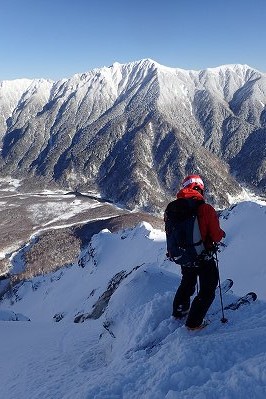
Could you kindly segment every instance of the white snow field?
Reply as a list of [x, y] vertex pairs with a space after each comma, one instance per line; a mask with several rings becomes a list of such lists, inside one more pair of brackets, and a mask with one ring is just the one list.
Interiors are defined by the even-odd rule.
[[[48, 275], [35, 278], [14, 288], [13, 297], [7, 296], [0, 302], [0, 373], [1, 399], [141, 399], [266, 399], [266, 271], [265, 249], [266, 237], [266, 206], [253, 202], [244, 202], [223, 213], [220, 223], [227, 234], [219, 259], [221, 280], [231, 278], [235, 281], [232, 290], [223, 296], [225, 306], [249, 291], [255, 291], [258, 295], [258, 300], [235, 311], [226, 311], [227, 323], [222, 325], [219, 292], [209, 312], [210, 325], [203, 330], [196, 332], [190, 332], [178, 322], [171, 320], [172, 300], [180, 279], [179, 267], [165, 259], [165, 234], [146, 223], [142, 223], [133, 229], [129, 229], [113, 234], [106, 230], [93, 237], [89, 246], [83, 249], [77, 264]], [[74, 319], [85, 320], [81, 323], [74, 323]], [[20, 321], [14, 321], [14, 313]]]

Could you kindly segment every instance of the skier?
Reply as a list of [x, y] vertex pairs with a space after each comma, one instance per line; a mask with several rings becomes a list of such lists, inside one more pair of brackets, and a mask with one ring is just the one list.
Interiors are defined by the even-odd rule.
[[[193, 206], [196, 211], [199, 231], [203, 245], [203, 251], [194, 261], [183, 264], [176, 259], [168, 252], [167, 256], [172, 260], [181, 265], [181, 271], [182, 277], [180, 285], [177, 290], [174, 299], [172, 316], [177, 319], [187, 316], [186, 327], [190, 330], [197, 330], [205, 327], [206, 325], [204, 318], [215, 297], [215, 291], [218, 283], [219, 273], [214, 258], [215, 245], [225, 236], [225, 233], [220, 227], [217, 215], [213, 207], [204, 201], [204, 183], [199, 175], [190, 175], [184, 179], [181, 190], [177, 194], [177, 199], [168, 205], [165, 212], [166, 234], [169, 239], [171, 232], [167, 230], [167, 223], [174, 205], [175, 214], [182, 213], [189, 202], [189, 207]], [[199, 290], [190, 307], [190, 297], [194, 294], [199, 276]], [[199, 245], [199, 243], [193, 245]]]

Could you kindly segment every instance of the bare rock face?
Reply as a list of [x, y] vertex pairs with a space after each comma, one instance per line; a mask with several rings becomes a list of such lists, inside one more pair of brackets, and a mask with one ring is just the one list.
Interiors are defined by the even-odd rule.
[[266, 75], [244, 65], [230, 65], [198, 72], [164, 67], [151, 60], [142, 61], [121, 65], [116, 63], [108, 68], [98, 69], [57, 82], [42, 80], [21, 80], [0, 83], [0, 134], [2, 138], [2, 148], [0, 160], [0, 175], [5, 176], [9, 175], [22, 179], [26, 188], [55, 186], [70, 190], [96, 190], [107, 198], [130, 207], [151, 211], [159, 211], [171, 199], [184, 176], [191, 173], [200, 173], [208, 186], [207, 198], [220, 207], [228, 203], [228, 196], [240, 195], [242, 183], [265, 193], [266, 152]]

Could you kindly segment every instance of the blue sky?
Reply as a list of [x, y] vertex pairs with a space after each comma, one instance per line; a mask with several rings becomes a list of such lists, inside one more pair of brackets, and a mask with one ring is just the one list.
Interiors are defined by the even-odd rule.
[[232, 63], [247, 64], [266, 73], [266, 54], [265, 50], [266, 28], [266, 0], [111, 0], [0, 0], [1, 12], [0, 35], [1, 56], [0, 69], [0, 80], [20, 78], [34, 78], [41, 77], [56, 80], [93, 69], [108, 66], [115, 62], [125, 63], [146, 58], [151, 58], [163, 65], [180, 68], [197, 70]]

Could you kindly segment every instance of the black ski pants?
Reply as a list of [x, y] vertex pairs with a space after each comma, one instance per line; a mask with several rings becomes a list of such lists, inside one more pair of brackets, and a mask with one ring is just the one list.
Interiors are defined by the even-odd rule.
[[[186, 326], [193, 328], [201, 325], [206, 314], [215, 297], [215, 291], [218, 284], [218, 270], [215, 262], [213, 258], [206, 260], [200, 260], [197, 267], [181, 267], [182, 277], [180, 285], [178, 288], [173, 301], [173, 314], [176, 314], [177, 309], [181, 307], [184, 312], [190, 308], [186, 322]], [[197, 283], [197, 279], [199, 276], [199, 291], [195, 297], [190, 307], [190, 297], [194, 294]]]

